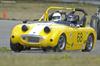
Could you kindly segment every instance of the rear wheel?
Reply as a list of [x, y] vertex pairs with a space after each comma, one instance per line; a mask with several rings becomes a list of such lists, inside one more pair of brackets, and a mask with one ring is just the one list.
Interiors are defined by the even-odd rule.
[[88, 40], [87, 38], [85, 49], [81, 51], [85, 52], [89, 52], [93, 49], [94, 39], [93, 35], [89, 35]]
[[14, 44], [11, 42], [10, 41], [10, 46], [11, 50], [15, 52], [19, 52], [23, 50], [25, 48], [23, 46], [18, 43]]
[[56, 47], [55, 45], [54, 51], [57, 52], [55, 51], [59, 52], [64, 50], [66, 45], [66, 38], [65, 34], [62, 34], [59, 39], [57, 45]]

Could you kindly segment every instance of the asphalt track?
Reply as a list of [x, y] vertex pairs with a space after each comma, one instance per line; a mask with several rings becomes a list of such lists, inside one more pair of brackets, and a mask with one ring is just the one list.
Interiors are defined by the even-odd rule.
[[[9, 42], [10, 44], [9, 40], [11, 32], [11, 31], [14, 26], [15, 25], [19, 23], [22, 23], [22, 21], [8, 20], [0, 20], [0, 47], [5, 47], [9, 48]], [[96, 47], [92, 50], [94, 51], [90, 52], [90, 54], [99, 55], [100, 55], [100, 40], [97, 40], [96, 45]], [[32, 50], [30, 51], [26, 51], [24, 52], [31, 53], [31, 52], [34, 53], [41, 53], [43, 51], [34, 50], [36, 51]], [[78, 50], [77, 52], [79, 52]], [[22, 53], [24, 53], [23, 51]], [[72, 52], [73, 52], [73, 51], [72, 50]]]
[[8, 20], [0, 20], [0, 47], [8, 47], [9, 49], [9, 40], [11, 32], [11, 30], [13, 27], [15, 25], [19, 23], [20, 23], [20, 21], [16, 21]]

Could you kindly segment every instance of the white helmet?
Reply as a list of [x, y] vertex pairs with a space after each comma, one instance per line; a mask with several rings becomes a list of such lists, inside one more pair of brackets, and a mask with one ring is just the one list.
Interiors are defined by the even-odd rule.
[[62, 17], [61, 19], [61, 14], [58, 12], [57, 12], [53, 14], [52, 17], [52, 21], [61, 21]]

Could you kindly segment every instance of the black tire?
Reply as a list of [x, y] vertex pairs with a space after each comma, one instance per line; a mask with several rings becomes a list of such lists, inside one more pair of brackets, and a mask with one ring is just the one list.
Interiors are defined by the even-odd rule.
[[23, 50], [25, 48], [23, 46], [18, 43], [14, 44], [10, 41], [10, 46], [11, 50], [15, 52], [19, 52]]
[[56, 52], [60, 52], [64, 50], [66, 46], [66, 38], [65, 34], [62, 34], [59, 39], [57, 45], [58, 46], [55, 46], [53, 50]]
[[88, 36], [86, 43], [85, 49], [81, 50], [84, 52], [89, 52], [93, 49], [94, 41], [94, 36], [92, 34]]

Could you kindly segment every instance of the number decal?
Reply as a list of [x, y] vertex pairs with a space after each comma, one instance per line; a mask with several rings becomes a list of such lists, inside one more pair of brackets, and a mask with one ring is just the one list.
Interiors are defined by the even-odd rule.
[[77, 41], [78, 43], [82, 42], [83, 38], [83, 36], [82, 32], [81, 32], [77, 34]]

